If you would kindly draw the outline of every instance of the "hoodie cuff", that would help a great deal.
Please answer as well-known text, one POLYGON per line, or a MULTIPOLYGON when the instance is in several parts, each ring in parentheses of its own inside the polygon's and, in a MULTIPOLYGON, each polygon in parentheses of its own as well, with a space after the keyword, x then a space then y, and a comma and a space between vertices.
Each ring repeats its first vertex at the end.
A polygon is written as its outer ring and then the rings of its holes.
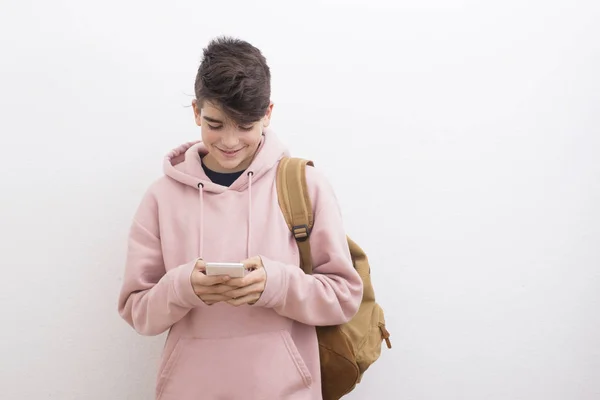
POLYGON ((191 262, 180 266, 174 269, 175 273, 173 281, 174 291, 182 306, 190 308, 206 305, 196 294, 193 289, 191 282, 191 275, 197 260, 191 262))
POLYGON ((273 308, 282 302, 284 293, 286 293, 286 287, 287 277, 285 264, 273 261, 263 256, 260 256, 266 273, 266 279, 265 288, 261 296, 253 306, 258 307, 273 308))

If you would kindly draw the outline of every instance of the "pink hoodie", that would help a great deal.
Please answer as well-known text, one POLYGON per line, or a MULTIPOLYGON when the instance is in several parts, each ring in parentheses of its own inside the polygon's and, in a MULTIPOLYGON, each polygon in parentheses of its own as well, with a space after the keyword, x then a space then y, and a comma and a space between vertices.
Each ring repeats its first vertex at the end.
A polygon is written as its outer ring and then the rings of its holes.
POLYGON ((206 154, 206 149, 201 142, 190 142, 175 149, 166 156, 164 164, 165 176, 157 180, 144 195, 131 227, 124 279, 118 305, 120 315, 141 335, 157 335, 169 330, 157 375, 156 400, 244 400, 306 400, 321 399, 319 352, 314 326, 341 324, 352 318, 357 311, 362 297, 362 281, 352 265, 339 208, 331 186, 315 167, 307 169, 307 179, 315 214, 315 221, 311 239, 314 275, 307 275, 300 269, 297 245, 288 229, 278 204, 275 180, 277 162, 288 153, 273 133, 267 130, 255 159, 243 175, 228 188, 212 183, 201 168, 199 153, 206 154), (261 256, 267 276, 265 290, 256 304, 235 307, 223 302, 208 306, 193 292, 190 277, 198 256, 209 262, 236 262, 257 255, 261 256))

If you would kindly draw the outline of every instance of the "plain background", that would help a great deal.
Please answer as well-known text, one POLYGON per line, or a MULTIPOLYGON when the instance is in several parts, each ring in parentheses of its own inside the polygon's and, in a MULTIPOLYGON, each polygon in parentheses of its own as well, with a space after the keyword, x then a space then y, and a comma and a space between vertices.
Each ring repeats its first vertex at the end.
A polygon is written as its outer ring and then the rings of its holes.
POLYGON ((369 252, 378 299, 385 309, 394 349, 386 349, 350 399, 473 400, 597 400, 600 396, 600 115, 600 7, 597 1, 461 1, 457 0, 277 2, 121 1, 2 1, 0 7, 0 161, 1 165, 0 396, 3 400, 152 399, 157 363, 164 337, 140 337, 119 318, 116 308, 131 217, 146 187, 162 173, 162 158, 173 146, 200 137, 190 109, 195 75, 203 47, 214 37, 226 33, 249 41, 263 50, 273 71, 274 128, 297 156, 312 158, 330 179, 337 192, 349 234, 369 252))

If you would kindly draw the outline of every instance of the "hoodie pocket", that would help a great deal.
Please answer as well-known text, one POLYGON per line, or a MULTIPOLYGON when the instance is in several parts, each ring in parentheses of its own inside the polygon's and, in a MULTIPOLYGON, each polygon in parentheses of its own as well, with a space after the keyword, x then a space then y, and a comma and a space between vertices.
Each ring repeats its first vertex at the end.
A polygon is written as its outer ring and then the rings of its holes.
POLYGON ((183 338, 179 340, 160 373, 157 385, 157 398, 161 400, 196 400, 200 398, 213 399, 281 399, 296 395, 301 399, 303 391, 309 399, 309 389, 312 384, 312 378, 288 331, 278 331, 238 337, 218 339, 195 339, 183 338))

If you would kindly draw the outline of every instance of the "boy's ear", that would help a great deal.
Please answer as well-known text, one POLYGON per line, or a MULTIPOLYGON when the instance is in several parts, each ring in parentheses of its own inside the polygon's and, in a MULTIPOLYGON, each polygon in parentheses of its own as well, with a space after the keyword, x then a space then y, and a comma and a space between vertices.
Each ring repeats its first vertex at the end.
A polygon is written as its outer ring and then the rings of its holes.
POLYGON ((202 122, 201 115, 201 107, 197 100, 195 98, 192 102, 192 107, 193 107, 195 123, 199 126, 201 126, 202 122))
POLYGON ((264 117, 262 119, 262 123, 264 128, 268 127, 270 124, 271 117, 274 104, 271 102, 268 107, 264 117))

